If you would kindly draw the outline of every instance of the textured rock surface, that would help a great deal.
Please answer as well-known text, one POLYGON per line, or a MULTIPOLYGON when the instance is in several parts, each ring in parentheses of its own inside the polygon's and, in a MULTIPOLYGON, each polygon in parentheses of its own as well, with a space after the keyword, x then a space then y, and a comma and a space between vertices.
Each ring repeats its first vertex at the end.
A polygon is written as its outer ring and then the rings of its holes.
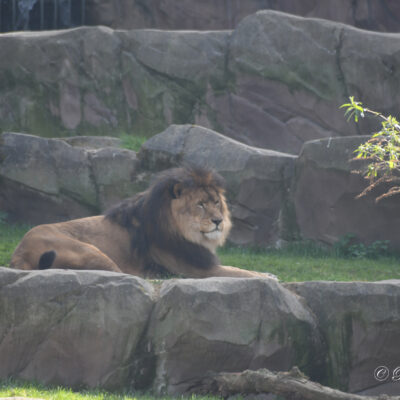
POLYGON ((119 274, 96 272, 79 272, 51 270, 32 273, 0 268, 0 375, 2 379, 10 377, 56 385, 116 388, 126 387, 129 383, 132 358, 145 329, 153 304, 153 287, 145 281, 135 277, 119 274))
MULTIPOLYGON (((0 129, 19 131, 47 136, 61 135, 66 133, 119 135, 122 131, 150 137, 173 124, 194 123, 211 128, 248 144, 298 155, 303 141, 326 137, 359 134, 355 126, 347 124, 339 107, 352 94, 370 106, 385 113, 396 114, 400 95, 397 65, 400 52, 400 42, 397 35, 363 31, 329 21, 302 18, 271 11, 263 11, 245 18, 234 31, 165 31, 145 30, 117 31, 103 27, 87 27, 65 31, 32 33, 26 32, 0 35, 0 78, 3 84, 0 90, 0 129)), ((360 131, 369 133, 372 126, 370 121, 360 125, 360 131)))
POLYGON ((152 388, 159 394, 177 395, 186 391, 197 381, 211 371, 241 371, 245 369, 256 369, 264 367, 276 370, 288 370, 292 365, 300 365, 310 373, 309 369, 316 368, 321 346, 313 316, 301 303, 297 297, 277 283, 269 280, 245 279, 213 278, 198 280, 181 280, 165 282, 161 288, 160 296, 153 314, 149 329, 149 345, 156 357, 156 375, 152 388))
POLYGON ((43 223, 85 216, 99 212, 117 201, 134 193, 131 183, 136 165, 136 153, 114 147, 108 147, 100 149, 92 149, 103 143, 117 143, 106 138, 102 142, 100 138, 94 140, 81 142, 85 147, 75 147, 77 140, 72 140, 73 146, 69 145, 66 140, 41 138, 36 136, 12 133, 5 133, 0 136, 0 209, 8 213, 11 219, 17 220, 27 223, 43 223))
POLYGON ((350 391, 367 391, 372 394, 389 393, 396 394, 395 384, 390 384, 390 377, 379 386, 373 375, 376 366, 386 365, 392 373, 397 366, 400 354, 398 343, 400 328, 400 281, 364 282, 312 282, 281 284, 270 280, 221 278, 171 280, 152 284, 133 276, 105 272, 56 270, 27 272, 0 268, 0 380, 10 377, 66 386, 154 390, 159 394, 177 395, 189 390, 192 384, 210 372, 237 371, 267 367, 273 370, 287 370, 296 364, 314 380, 350 391))
POLYGON ((70 30, 35 33, 30 32, 8 34, 0 36, 0 76, 4 83, 0 104, 1 129, 22 131, 49 136, 60 135, 66 132, 77 132, 83 134, 133 132, 149 136, 162 130, 173 121, 182 123, 190 119, 207 86, 210 76, 215 84, 221 86, 224 70, 228 32, 198 32, 116 31, 103 27, 84 28, 70 30), (42 56, 31 58, 32 49, 42 56))
POLYGON ((374 376, 375 369, 380 366, 387 366, 391 372, 387 379, 383 382, 386 388, 375 388, 374 393, 393 393, 393 388, 387 386, 395 369, 399 366, 400 352, 398 341, 400 329, 400 280, 373 283, 359 282, 310 282, 289 284, 288 286, 302 296, 317 319, 320 331, 327 345, 328 353, 326 370, 327 374, 326 379, 328 383, 338 386, 351 392, 356 392, 379 385, 374 376))
POLYGON ((353 25, 365 29, 398 32, 400 20, 400 8, 397 0, 357 0, 353 1, 345 0, 311 0, 295 2, 291 0, 248 0, 244 1, 230 0, 223 1, 207 0, 182 0, 178 2, 171 0, 87 0, 87 22, 96 25, 100 24, 125 29, 152 28, 163 29, 232 29, 246 16, 262 9, 269 9, 281 11, 306 17, 317 17, 353 25))
POLYGON ((274 244, 282 237, 288 239, 291 234, 290 217, 287 209, 288 191, 294 169, 295 156, 274 151, 251 147, 221 135, 214 131, 202 127, 190 125, 172 125, 168 129, 148 140, 143 146, 138 156, 140 160, 141 168, 150 171, 159 170, 176 165, 188 163, 211 167, 226 178, 227 194, 234 224, 230 239, 234 243, 243 245, 256 244, 274 244))
POLYGON ((298 226, 303 237, 322 241, 332 244, 342 236, 352 232, 362 241, 368 243, 379 240, 390 240, 393 245, 398 248, 400 244, 398 229, 400 222, 400 210, 398 206, 398 196, 376 203, 373 196, 368 196, 358 199, 354 199, 366 186, 366 181, 360 176, 350 172, 357 167, 348 163, 353 151, 360 143, 365 141, 368 137, 351 137, 347 138, 338 138, 313 141, 305 144, 296 164, 296 173, 294 199, 298 226))

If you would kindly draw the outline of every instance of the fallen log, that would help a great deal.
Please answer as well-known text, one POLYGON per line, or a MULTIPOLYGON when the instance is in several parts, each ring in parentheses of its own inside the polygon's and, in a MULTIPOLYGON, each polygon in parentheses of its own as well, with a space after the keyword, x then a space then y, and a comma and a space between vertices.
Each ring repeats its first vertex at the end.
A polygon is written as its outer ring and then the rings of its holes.
POLYGON ((348 393, 322 385, 318 383, 311 381, 295 366, 290 372, 278 372, 276 373, 266 369, 262 369, 254 371, 248 370, 237 373, 220 373, 209 376, 192 388, 191 392, 206 394, 213 394, 221 396, 225 398, 235 394, 240 394, 244 395, 248 394, 271 393, 281 396, 286 399, 307 400, 400 400, 400 396, 389 396, 384 394, 377 396, 364 396, 348 393))

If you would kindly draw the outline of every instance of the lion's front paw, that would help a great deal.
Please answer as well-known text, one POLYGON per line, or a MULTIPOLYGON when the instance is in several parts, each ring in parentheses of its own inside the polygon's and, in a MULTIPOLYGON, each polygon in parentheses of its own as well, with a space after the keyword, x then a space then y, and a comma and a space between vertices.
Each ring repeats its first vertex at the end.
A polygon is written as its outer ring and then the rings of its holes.
POLYGON ((261 277, 273 280, 278 282, 279 280, 279 279, 276 275, 269 273, 260 273, 261 277))

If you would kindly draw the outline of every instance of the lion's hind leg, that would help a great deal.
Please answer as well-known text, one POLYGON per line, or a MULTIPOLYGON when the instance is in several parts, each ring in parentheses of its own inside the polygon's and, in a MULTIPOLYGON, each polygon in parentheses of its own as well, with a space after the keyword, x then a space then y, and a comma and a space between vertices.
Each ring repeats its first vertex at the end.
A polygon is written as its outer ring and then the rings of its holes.
POLYGON ((42 234, 41 230, 37 229, 36 232, 33 228, 24 238, 13 254, 10 266, 12 268, 29 270, 34 269, 48 269, 50 268, 104 270, 117 272, 121 272, 120 268, 104 253, 95 246, 91 244, 75 239, 65 234, 52 232, 52 237, 42 234))
POLYGON ((80 269, 89 270, 104 270, 108 271, 121 272, 120 268, 104 253, 95 246, 75 239, 69 238, 61 243, 59 243, 52 249, 41 254, 38 265, 39 269, 42 262, 42 267, 48 264, 47 268, 80 269), (53 262, 49 262, 53 259, 53 262))
POLYGON ((53 264, 56 256, 56 252, 53 250, 45 252, 41 255, 38 264, 38 269, 42 270, 51 268, 51 267, 53 264))

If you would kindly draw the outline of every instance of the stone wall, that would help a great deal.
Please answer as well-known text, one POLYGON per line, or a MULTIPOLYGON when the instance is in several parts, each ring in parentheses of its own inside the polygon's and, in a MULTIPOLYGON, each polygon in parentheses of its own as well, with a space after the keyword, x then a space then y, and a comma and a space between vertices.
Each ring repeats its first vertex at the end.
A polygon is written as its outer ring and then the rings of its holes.
POLYGON ((400 300, 400 281, 369 283, 309 282, 283 285, 271 280, 223 278, 172 280, 153 284, 129 275, 103 272, 56 270, 28 272, 0 268, 0 379, 14 378, 77 388, 131 389, 152 390, 158 395, 182 395, 210 372, 265 368, 286 371, 296 364, 313 379, 325 384, 353 392, 372 388, 379 393, 390 393, 390 384, 379 386, 373 375, 374 369, 382 364, 395 369, 400 356, 397 344, 400 326, 399 308, 395 306, 400 300))
POLYGON ((162 131, 172 124, 199 124, 250 145, 297 155, 306 140, 371 132, 376 126, 369 119, 358 126, 347 123, 339 107, 352 95, 381 112, 396 114, 400 96, 398 64, 400 42, 397 35, 364 31, 334 22, 297 17, 273 11, 261 11, 244 19, 233 31, 173 31, 139 30, 123 31, 102 27, 85 27, 66 31, 9 33, 0 35, 0 78, 3 83, 0 89, 0 130, 22 132, 47 136, 59 136, 96 134, 117 135, 124 133, 149 137, 162 131))
POLYGON ((7 213, 11 221, 33 224, 53 222, 97 214, 122 199, 133 195, 137 189, 132 183, 137 164, 136 153, 109 144, 119 145, 119 141, 111 138, 90 138, 48 139, 25 134, 3 133, 0 138, 0 210, 7 213))
POLYGON ((177 2, 173 0, 87 0, 87 23, 95 25, 106 25, 114 28, 131 29, 151 28, 160 29, 197 29, 201 30, 234 29, 243 18, 260 10, 268 9, 280 11, 306 17, 322 18, 355 26, 364 29, 370 29, 380 31, 398 32, 400 27, 400 6, 396 0, 326 0, 322 1, 316 0, 299 1, 287 0, 248 0, 244 1, 232 0, 219 1, 211 0, 181 0, 177 2))
POLYGON ((354 234, 361 242, 370 244, 375 241, 382 240, 389 240, 394 248, 400 249, 400 239, 398 235, 398 229, 400 222, 399 196, 389 197, 377 203, 375 200, 380 192, 376 190, 361 198, 355 198, 367 187, 367 181, 360 175, 351 172, 361 166, 348 161, 354 156, 353 151, 370 137, 356 136, 355 137, 324 139, 308 142, 304 146, 296 164, 296 173, 293 192, 296 217, 298 228, 303 237, 332 244, 347 234, 354 234))

